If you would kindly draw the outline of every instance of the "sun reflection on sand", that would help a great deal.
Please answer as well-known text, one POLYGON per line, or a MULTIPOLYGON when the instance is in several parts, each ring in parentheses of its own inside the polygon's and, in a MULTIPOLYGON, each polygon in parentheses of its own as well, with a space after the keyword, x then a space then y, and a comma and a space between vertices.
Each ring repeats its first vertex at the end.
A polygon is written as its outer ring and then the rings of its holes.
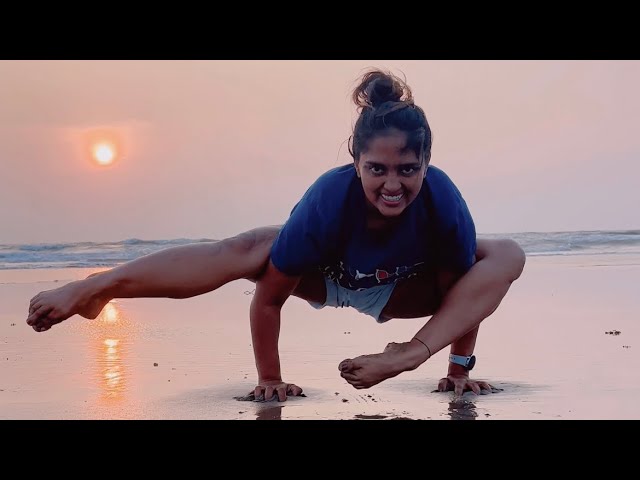
POLYGON ((120 340, 114 339, 105 339, 104 342, 105 348, 105 359, 104 378, 106 385, 105 393, 109 396, 115 396, 120 392, 122 376, 119 353, 117 347, 120 340))
POLYGON ((119 312, 112 300, 106 305, 100 315, 103 316, 102 320, 107 323, 116 323, 118 319, 119 312))
POLYGON ((100 314, 96 319, 100 326, 100 335, 96 337, 95 350, 97 358, 96 366, 99 372, 94 376, 98 381, 98 388, 101 393, 101 403, 109 403, 123 399, 127 389, 126 360, 128 334, 122 310, 116 301, 112 300, 105 306, 100 314))

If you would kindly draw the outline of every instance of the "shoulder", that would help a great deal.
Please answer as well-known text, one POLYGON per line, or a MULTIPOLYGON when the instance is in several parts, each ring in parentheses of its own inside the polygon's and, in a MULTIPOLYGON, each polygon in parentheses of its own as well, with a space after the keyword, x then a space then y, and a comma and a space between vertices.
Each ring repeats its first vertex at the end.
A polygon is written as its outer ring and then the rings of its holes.
POLYGON ((307 190, 294 209, 300 205, 308 206, 315 205, 324 209, 344 204, 348 197, 349 192, 357 176, 353 165, 349 164, 331 169, 320 176, 307 190))
POLYGON ((449 185, 453 185, 453 182, 449 176, 441 169, 433 165, 429 165, 427 169, 425 180, 430 186, 449 185))
POLYGON ((341 166, 331 169, 323 174, 314 182, 310 188, 310 190, 321 191, 331 190, 349 187, 357 176, 354 166, 351 164, 341 166))
POLYGON ((462 217, 471 222, 471 217, 466 203, 461 193, 451 179, 442 169, 430 165, 427 170, 427 174, 423 183, 422 193, 426 196, 425 200, 430 203, 435 211, 438 218, 445 223, 449 223, 459 221, 462 217))
POLYGON ((298 275, 325 262, 338 241, 344 213, 350 208, 345 206, 357 176, 352 165, 346 165, 329 170, 320 176, 309 188, 293 209, 290 216, 281 229, 271 248, 271 260, 278 270, 289 275, 298 275))
POLYGON ((445 197, 442 199, 461 198, 462 196, 460 192, 450 177, 441 169, 430 164, 427 171, 423 185, 423 190, 429 190, 430 194, 435 202, 440 198, 445 197), (426 184, 427 188, 424 188, 426 184))

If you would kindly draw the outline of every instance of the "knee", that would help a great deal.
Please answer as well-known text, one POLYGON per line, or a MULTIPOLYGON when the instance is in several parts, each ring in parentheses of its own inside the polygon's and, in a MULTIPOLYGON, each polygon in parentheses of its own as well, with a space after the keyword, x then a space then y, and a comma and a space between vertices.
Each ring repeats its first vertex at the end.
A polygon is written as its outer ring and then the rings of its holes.
POLYGON ((257 236, 254 230, 241 233, 231 238, 225 239, 225 242, 230 250, 231 250, 235 253, 242 255, 245 255, 249 253, 254 250, 257 244, 257 236))
POLYGON ((526 261, 526 257, 525 253, 518 243, 511 239, 497 239, 495 240, 483 240, 478 242, 478 257, 481 259, 489 259, 497 264, 500 270, 508 281, 512 282, 519 278, 524 268, 526 261))
POLYGON ((230 251, 239 259, 241 274, 242 278, 255 282, 264 272, 268 264, 270 251, 273 243, 279 232, 279 227, 262 227, 245 232, 227 240, 230 251))
POLYGON ((510 281, 514 281, 519 278, 523 271, 526 261, 526 256, 524 251, 517 242, 511 239, 502 239, 498 241, 498 249, 500 257, 505 266, 505 270, 508 276, 510 281))
POLYGON ((263 227, 244 232, 234 237, 227 239, 229 243, 230 248, 239 254, 248 255, 264 250, 269 251, 278 233, 279 229, 276 227, 263 227))

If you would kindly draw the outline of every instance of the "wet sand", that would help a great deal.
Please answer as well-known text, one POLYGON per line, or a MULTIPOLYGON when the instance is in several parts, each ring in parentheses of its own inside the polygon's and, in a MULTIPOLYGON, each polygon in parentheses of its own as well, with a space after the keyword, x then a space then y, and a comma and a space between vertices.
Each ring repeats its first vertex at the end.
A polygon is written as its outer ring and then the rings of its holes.
POLYGON ((637 291, 640 284, 640 257, 627 255, 529 258, 524 274, 514 285, 498 311, 482 324, 476 350, 478 361, 472 377, 483 378, 504 391, 479 397, 470 392, 457 400, 452 393, 433 393, 439 379, 446 373, 448 348, 440 352, 417 370, 405 373, 366 390, 355 390, 340 377, 336 366, 345 358, 381 351, 389 341, 408 341, 425 320, 394 320, 379 326, 374 320, 350 309, 325 309, 318 312, 299 299, 291 298, 284 307, 280 347, 284 378, 303 387, 305 395, 280 403, 240 402, 232 398, 252 391, 256 376, 247 317, 253 284, 242 280, 202 296, 185 300, 153 299, 118 299, 107 305, 97 320, 89 321, 76 316, 44 333, 35 333, 25 322, 29 299, 37 293, 86 276, 98 269, 0 270, 0 419, 480 419, 639 419, 640 369, 640 301, 637 291))

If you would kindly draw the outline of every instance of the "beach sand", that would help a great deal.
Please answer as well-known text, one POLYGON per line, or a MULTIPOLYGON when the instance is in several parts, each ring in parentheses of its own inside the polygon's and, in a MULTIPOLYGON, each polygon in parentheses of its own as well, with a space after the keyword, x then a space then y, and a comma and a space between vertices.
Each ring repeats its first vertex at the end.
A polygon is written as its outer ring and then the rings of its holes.
POLYGON ((256 378, 248 319, 253 283, 240 280, 204 296, 183 300, 155 299, 119 299, 110 303, 93 322, 76 316, 44 333, 35 333, 25 322, 29 299, 39 291, 51 289, 99 270, 91 269, 0 270, 0 419, 521 419, 640 419, 637 399, 640 393, 640 295, 640 257, 631 255, 530 257, 522 277, 516 282, 498 310, 481 325, 476 352, 478 360, 471 377, 487 380, 503 392, 478 396, 468 392, 459 400, 451 393, 432 393, 446 371, 448 347, 416 370, 404 373, 366 390, 355 390, 340 377, 337 366, 345 358, 381 351, 389 341, 408 341, 425 320, 394 320, 381 325, 354 310, 328 308, 317 311, 295 297, 285 303, 280 341, 281 361, 285 380, 302 386, 306 395, 278 403, 239 402, 232 397, 247 394, 255 385, 256 378))

